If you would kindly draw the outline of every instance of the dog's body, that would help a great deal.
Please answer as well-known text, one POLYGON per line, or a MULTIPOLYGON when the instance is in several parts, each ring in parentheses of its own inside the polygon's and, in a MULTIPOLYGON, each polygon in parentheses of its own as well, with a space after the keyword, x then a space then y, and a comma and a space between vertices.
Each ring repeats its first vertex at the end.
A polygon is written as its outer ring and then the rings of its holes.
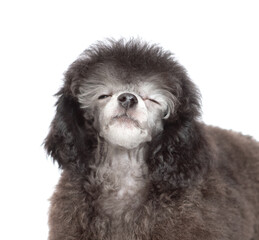
POLYGON ((164 239, 177 240, 197 239, 202 240, 255 240, 259 239, 259 144, 247 136, 204 125, 197 120, 199 116, 199 100, 196 88, 186 75, 185 70, 174 61, 170 53, 164 52, 158 47, 139 43, 118 41, 105 45, 101 44, 87 51, 71 66, 66 74, 64 86, 58 94, 57 113, 45 143, 47 150, 63 169, 62 177, 51 200, 50 219, 50 240, 160 240, 164 239))

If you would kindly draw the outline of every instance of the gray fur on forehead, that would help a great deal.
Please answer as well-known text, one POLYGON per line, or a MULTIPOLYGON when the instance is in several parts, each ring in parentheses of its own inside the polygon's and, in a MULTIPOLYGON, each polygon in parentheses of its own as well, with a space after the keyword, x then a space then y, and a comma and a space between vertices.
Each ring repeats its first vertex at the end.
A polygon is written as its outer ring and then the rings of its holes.
POLYGON ((119 78, 122 83, 130 83, 139 81, 138 75, 146 76, 159 75, 163 77, 159 79, 161 87, 162 83, 168 87, 176 88, 177 81, 173 83, 171 77, 173 73, 176 79, 180 79, 186 72, 184 68, 175 61, 172 53, 168 51, 164 51, 161 47, 137 40, 126 41, 122 39, 118 41, 112 40, 108 40, 104 42, 99 42, 96 44, 91 46, 81 54, 79 58, 72 64, 66 74, 66 79, 71 79, 67 83, 72 85, 72 89, 75 94, 78 91, 83 79, 89 79, 94 78, 97 84, 99 79, 95 77, 101 74, 107 74, 106 67, 116 80, 119 78))
POLYGON ((89 61, 89 66, 94 65, 98 63, 110 63, 114 66, 119 66, 130 71, 140 71, 143 73, 148 73, 152 70, 157 73, 167 71, 173 67, 171 66, 176 64, 173 58, 173 54, 169 51, 165 51, 157 45, 153 44, 149 44, 136 39, 128 41, 122 39, 118 41, 108 39, 107 41, 103 42, 99 42, 83 52, 80 57, 80 59, 89 61))

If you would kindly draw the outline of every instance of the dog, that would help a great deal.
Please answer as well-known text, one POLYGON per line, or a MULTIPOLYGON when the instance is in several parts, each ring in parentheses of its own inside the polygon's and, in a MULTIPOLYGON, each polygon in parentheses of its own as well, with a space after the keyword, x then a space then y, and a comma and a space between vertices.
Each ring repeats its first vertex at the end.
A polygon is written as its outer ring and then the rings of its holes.
POLYGON ((64 76, 64 84, 57 94, 56 114, 51 124, 49 133, 44 143, 47 152, 59 165, 62 170, 61 178, 51 199, 49 218, 49 240, 206 240, 259 240, 259 143, 248 136, 206 125, 201 121, 200 106, 200 92, 190 79, 186 71, 174 58, 172 52, 163 50, 159 45, 145 43, 140 40, 132 39, 128 41, 122 39, 99 42, 83 52, 75 62, 71 64, 64 76))

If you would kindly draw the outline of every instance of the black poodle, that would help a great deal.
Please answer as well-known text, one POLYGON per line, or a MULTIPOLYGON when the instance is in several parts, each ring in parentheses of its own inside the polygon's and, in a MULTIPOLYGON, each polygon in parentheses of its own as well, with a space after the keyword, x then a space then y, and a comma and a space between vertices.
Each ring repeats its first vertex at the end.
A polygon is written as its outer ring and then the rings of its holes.
POLYGON ((107 40, 106 43, 99 43, 86 50, 69 68, 65 75, 64 87, 57 93, 58 98, 56 114, 45 142, 45 148, 63 170, 60 181, 52 198, 49 222, 50 229, 49 240, 206 240, 259 240, 259 144, 249 137, 236 133, 205 125, 199 121, 200 113, 199 91, 190 80, 184 68, 176 62, 170 52, 165 51, 156 45, 149 45, 138 40, 124 41, 107 40))

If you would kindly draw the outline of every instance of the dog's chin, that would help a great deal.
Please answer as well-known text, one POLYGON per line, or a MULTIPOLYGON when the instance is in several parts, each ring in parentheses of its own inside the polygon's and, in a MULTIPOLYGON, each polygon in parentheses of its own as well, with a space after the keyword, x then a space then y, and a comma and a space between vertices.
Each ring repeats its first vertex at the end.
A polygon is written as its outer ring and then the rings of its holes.
POLYGON ((100 134, 105 140, 111 144, 122 147, 128 149, 132 149, 136 148, 141 145, 141 144, 146 142, 151 141, 151 135, 148 130, 149 129, 144 129, 140 127, 138 123, 134 120, 130 119, 114 119, 110 124, 106 126, 100 134))

